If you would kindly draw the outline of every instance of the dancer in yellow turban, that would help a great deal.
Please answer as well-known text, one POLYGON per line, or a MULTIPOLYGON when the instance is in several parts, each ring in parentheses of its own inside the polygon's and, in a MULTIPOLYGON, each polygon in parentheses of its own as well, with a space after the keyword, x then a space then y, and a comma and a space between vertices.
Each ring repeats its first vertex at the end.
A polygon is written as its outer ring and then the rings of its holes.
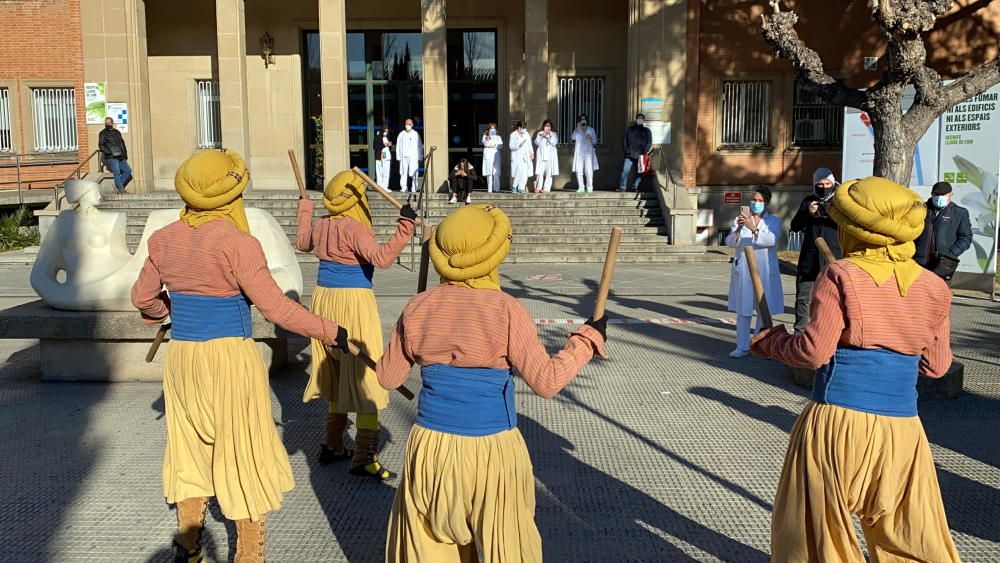
POLYGON ((132 301, 148 324, 171 322, 171 339, 168 345, 163 378, 167 436, 163 470, 164 493, 168 502, 177 504, 176 562, 195 563, 201 562, 201 534, 208 497, 215 496, 222 513, 236 523, 237 534, 236 563, 264 562, 266 514, 281 507, 283 493, 292 489, 293 483, 288 457, 272 421, 267 370, 252 338, 251 302, 266 318, 291 331, 346 349, 348 333, 333 321, 313 315, 283 294, 270 275, 260 243, 250 234, 241 196, 250 178, 243 160, 236 152, 206 149, 183 162, 176 175, 175 185, 186 205, 178 221, 158 230, 149 238, 149 256, 131 292, 132 301))
POLYGON ((914 239, 922 232, 926 210, 917 193, 885 179, 871 177, 838 186, 829 206, 829 215, 838 223, 840 243, 845 258, 827 266, 816 280, 809 322, 803 334, 792 336, 781 326, 760 333, 752 342, 753 353, 779 360, 795 367, 817 369, 811 401, 794 425, 775 502, 772 525, 772 557, 775 562, 865 561, 854 531, 852 513, 860 519, 872 562, 903 561, 944 562, 960 561, 948 528, 930 449, 917 412, 917 374, 941 378, 952 363, 949 322, 951 295, 943 280, 913 262, 914 239))
MULTIPOLYGON (((313 201, 301 198, 298 210, 297 248, 304 252, 314 252, 320 261, 317 284, 313 294, 311 310, 318 315, 337 320, 350 332, 352 339, 367 357, 377 361, 381 356, 383 348, 382 328, 372 286, 374 267, 389 268, 414 233, 418 215, 407 204, 401 209, 395 234, 383 245, 379 245, 373 231, 365 184, 352 170, 339 172, 326 186, 322 203, 330 215, 313 222, 313 201)), ((374 370, 363 359, 336 351, 329 352, 321 341, 313 340, 311 375, 302 400, 308 401, 321 396, 329 402, 324 438, 319 455, 320 464, 353 457, 350 473, 383 480, 396 476, 379 462, 377 455, 380 429, 378 413, 388 405, 388 393, 378 385, 374 370), (350 411, 357 414, 356 448, 353 452, 346 447, 343 439, 350 411)))
POLYGON ((604 353, 606 318, 589 321, 570 336, 564 349, 551 358, 539 341, 531 316, 517 300, 500 290, 499 267, 511 245, 510 219, 497 207, 472 205, 452 211, 436 230, 430 242, 430 256, 441 277, 441 285, 411 298, 392 332, 389 347, 377 367, 379 383, 388 390, 403 384, 413 363, 421 365, 422 383, 416 421, 408 438, 403 473, 390 516, 386 550, 386 562, 537 562, 542 560, 541 538, 534 522, 535 489, 530 458, 516 423, 512 369, 516 369, 534 392, 546 398, 556 395, 594 355, 604 353))

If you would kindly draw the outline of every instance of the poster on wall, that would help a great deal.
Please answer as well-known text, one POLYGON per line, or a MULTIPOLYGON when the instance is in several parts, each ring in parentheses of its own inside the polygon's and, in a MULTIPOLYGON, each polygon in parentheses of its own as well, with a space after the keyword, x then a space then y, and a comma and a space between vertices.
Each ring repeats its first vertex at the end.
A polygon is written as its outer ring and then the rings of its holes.
POLYGON ((86 124, 102 124, 106 116, 105 91, 106 87, 106 83, 84 83, 86 124))
POLYGON ((1000 86, 994 86, 982 94, 950 108, 941 118, 940 174, 937 179, 951 183, 953 187, 953 202, 968 210, 974 234, 972 248, 962 255, 958 271, 981 274, 994 274, 996 270, 998 205, 998 178, 1000 168, 1000 86))
POLYGON ((106 105, 106 112, 107 116, 113 119, 118 129, 123 133, 128 133, 128 116, 127 103, 115 102, 108 102, 106 105))
POLYGON ((645 117, 644 125, 650 129, 652 136, 652 141, 653 145, 666 145, 671 143, 671 122, 664 120, 664 98, 642 98, 640 101, 640 111, 645 117))
MULTIPOLYGON (((843 160, 841 178, 845 180, 867 177, 873 175, 874 149, 874 129, 868 114, 855 108, 845 108, 843 138, 843 160)), ((940 129, 936 120, 918 142, 914 154, 914 164, 910 180, 910 187, 930 186, 937 181, 938 171, 938 157, 940 129)), ((903 95, 902 102, 903 112, 908 111, 912 104, 915 94, 912 87, 908 86, 903 95)))

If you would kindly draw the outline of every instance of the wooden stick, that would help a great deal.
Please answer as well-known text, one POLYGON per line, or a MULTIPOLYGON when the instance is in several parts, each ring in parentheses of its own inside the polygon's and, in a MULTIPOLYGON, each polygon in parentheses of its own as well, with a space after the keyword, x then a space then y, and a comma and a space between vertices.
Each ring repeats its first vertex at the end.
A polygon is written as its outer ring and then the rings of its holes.
POLYGON ((288 149, 288 154, 301 199, 308 199, 306 190, 295 153, 293 149, 288 149))
POLYGON ((609 291, 619 245, 623 230, 619 227, 613 227, 611 234, 607 252, 594 309, 593 318, 596 320, 602 318, 605 314, 605 308, 609 291))
POLYGON ((824 237, 817 237, 815 240, 815 244, 820 251, 827 265, 836 261, 837 259, 829 246, 823 238, 824 237))
POLYGON ((433 226, 424 224, 423 229, 419 269, 418 274, 418 282, 417 293, 421 293, 427 289, 429 270, 429 242, 433 234, 433 226))
POLYGON ((154 360, 160 345, 163 341, 170 327, 169 323, 161 325, 147 353, 145 360, 148 364, 154 360))
MULTIPOLYGON (((362 351, 357 345, 352 342, 348 341, 347 345, 348 349, 348 353, 361 359, 369 368, 374 370, 377 364, 372 358, 362 352, 362 351)), ((397 391, 409 400, 413 400, 414 396, 413 392, 406 387, 402 385, 396 388, 397 391)), ((328 346, 328 351, 332 351, 336 349, 328 346)))
POLYGON ((763 328, 769 328, 774 326, 766 299, 765 291, 758 267, 753 247, 749 245, 744 247, 744 252, 746 257, 748 270, 750 274, 757 304, 758 313, 763 328))
POLYGON ((392 196, 389 191, 379 185, 356 166, 352 170, 358 175, 377 192, 392 205, 398 209, 402 209, 402 204, 392 196))

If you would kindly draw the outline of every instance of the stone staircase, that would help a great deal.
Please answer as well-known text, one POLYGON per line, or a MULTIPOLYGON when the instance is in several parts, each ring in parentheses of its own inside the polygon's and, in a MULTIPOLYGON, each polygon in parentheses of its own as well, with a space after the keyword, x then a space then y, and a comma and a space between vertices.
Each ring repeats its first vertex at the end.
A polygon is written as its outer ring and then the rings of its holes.
MULTIPOLYGON (((669 236, 655 196, 650 193, 597 192, 590 194, 571 192, 555 192, 546 196, 474 192, 473 202, 498 204, 512 219, 514 239, 507 263, 578 263, 603 261, 611 227, 618 226, 624 230, 618 256, 619 263, 654 263, 721 262, 729 260, 724 254, 707 251, 705 246, 674 247, 669 245, 669 236)), ((101 209, 126 211, 127 215, 127 243, 133 252, 139 243, 148 214, 155 209, 180 209, 183 204, 175 192, 165 192, 120 196, 110 195, 101 205, 101 209)), ((294 245, 297 193, 293 191, 258 191, 245 194, 246 205, 268 210, 283 227, 294 245)), ((370 193, 370 203, 377 237, 382 242, 393 233, 398 212, 375 193, 370 193)), ((430 224, 438 224, 455 205, 450 205, 446 194, 432 194, 424 201, 430 224)), ((407 266, 416 263, 419 255, 419 233, 403 252, 398 261, 407 266)), ((309 194, 315 202, 315 216, 325 215, 319 192, 309 194)), ((316 261, 312 255, 299 254, 301 262, 316 261)), ((405 195, 396 192, 395 196, 402 201, 405 195)))

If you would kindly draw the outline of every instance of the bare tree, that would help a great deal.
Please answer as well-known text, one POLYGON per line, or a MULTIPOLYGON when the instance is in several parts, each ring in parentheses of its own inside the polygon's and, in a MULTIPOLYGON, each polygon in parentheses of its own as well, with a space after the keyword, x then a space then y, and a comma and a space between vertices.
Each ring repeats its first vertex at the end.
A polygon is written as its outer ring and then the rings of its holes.
POLYGON ((780 0, 770 0, 772 14, 762 16, 763 37, 774 49, 778 57, 789 60, 794 65, 797 76, 805 87, 832 103, 856 108, 868 113, 875 132, 874 174, 905 185, 909 183, 915 146, 936 118, 956 104, 980 94, 1000 81, 1000 57, 988 62, 947 86, 940 85, 940 75, 926 64, 927 54, 922 35, 933 28, 938 17, 946 14, 954 3, 950 0, 869 0, 872 17, 887 45, 887 69, 874 87, 863 91, 838 82, 825 69, 819 54, 801 40, 794 28, 799 18, 794 11, 780 10, 780 0), (904 87, 911 83, 915 90, 915 99, 910 109, 904 115, 901 104, 904 87))

